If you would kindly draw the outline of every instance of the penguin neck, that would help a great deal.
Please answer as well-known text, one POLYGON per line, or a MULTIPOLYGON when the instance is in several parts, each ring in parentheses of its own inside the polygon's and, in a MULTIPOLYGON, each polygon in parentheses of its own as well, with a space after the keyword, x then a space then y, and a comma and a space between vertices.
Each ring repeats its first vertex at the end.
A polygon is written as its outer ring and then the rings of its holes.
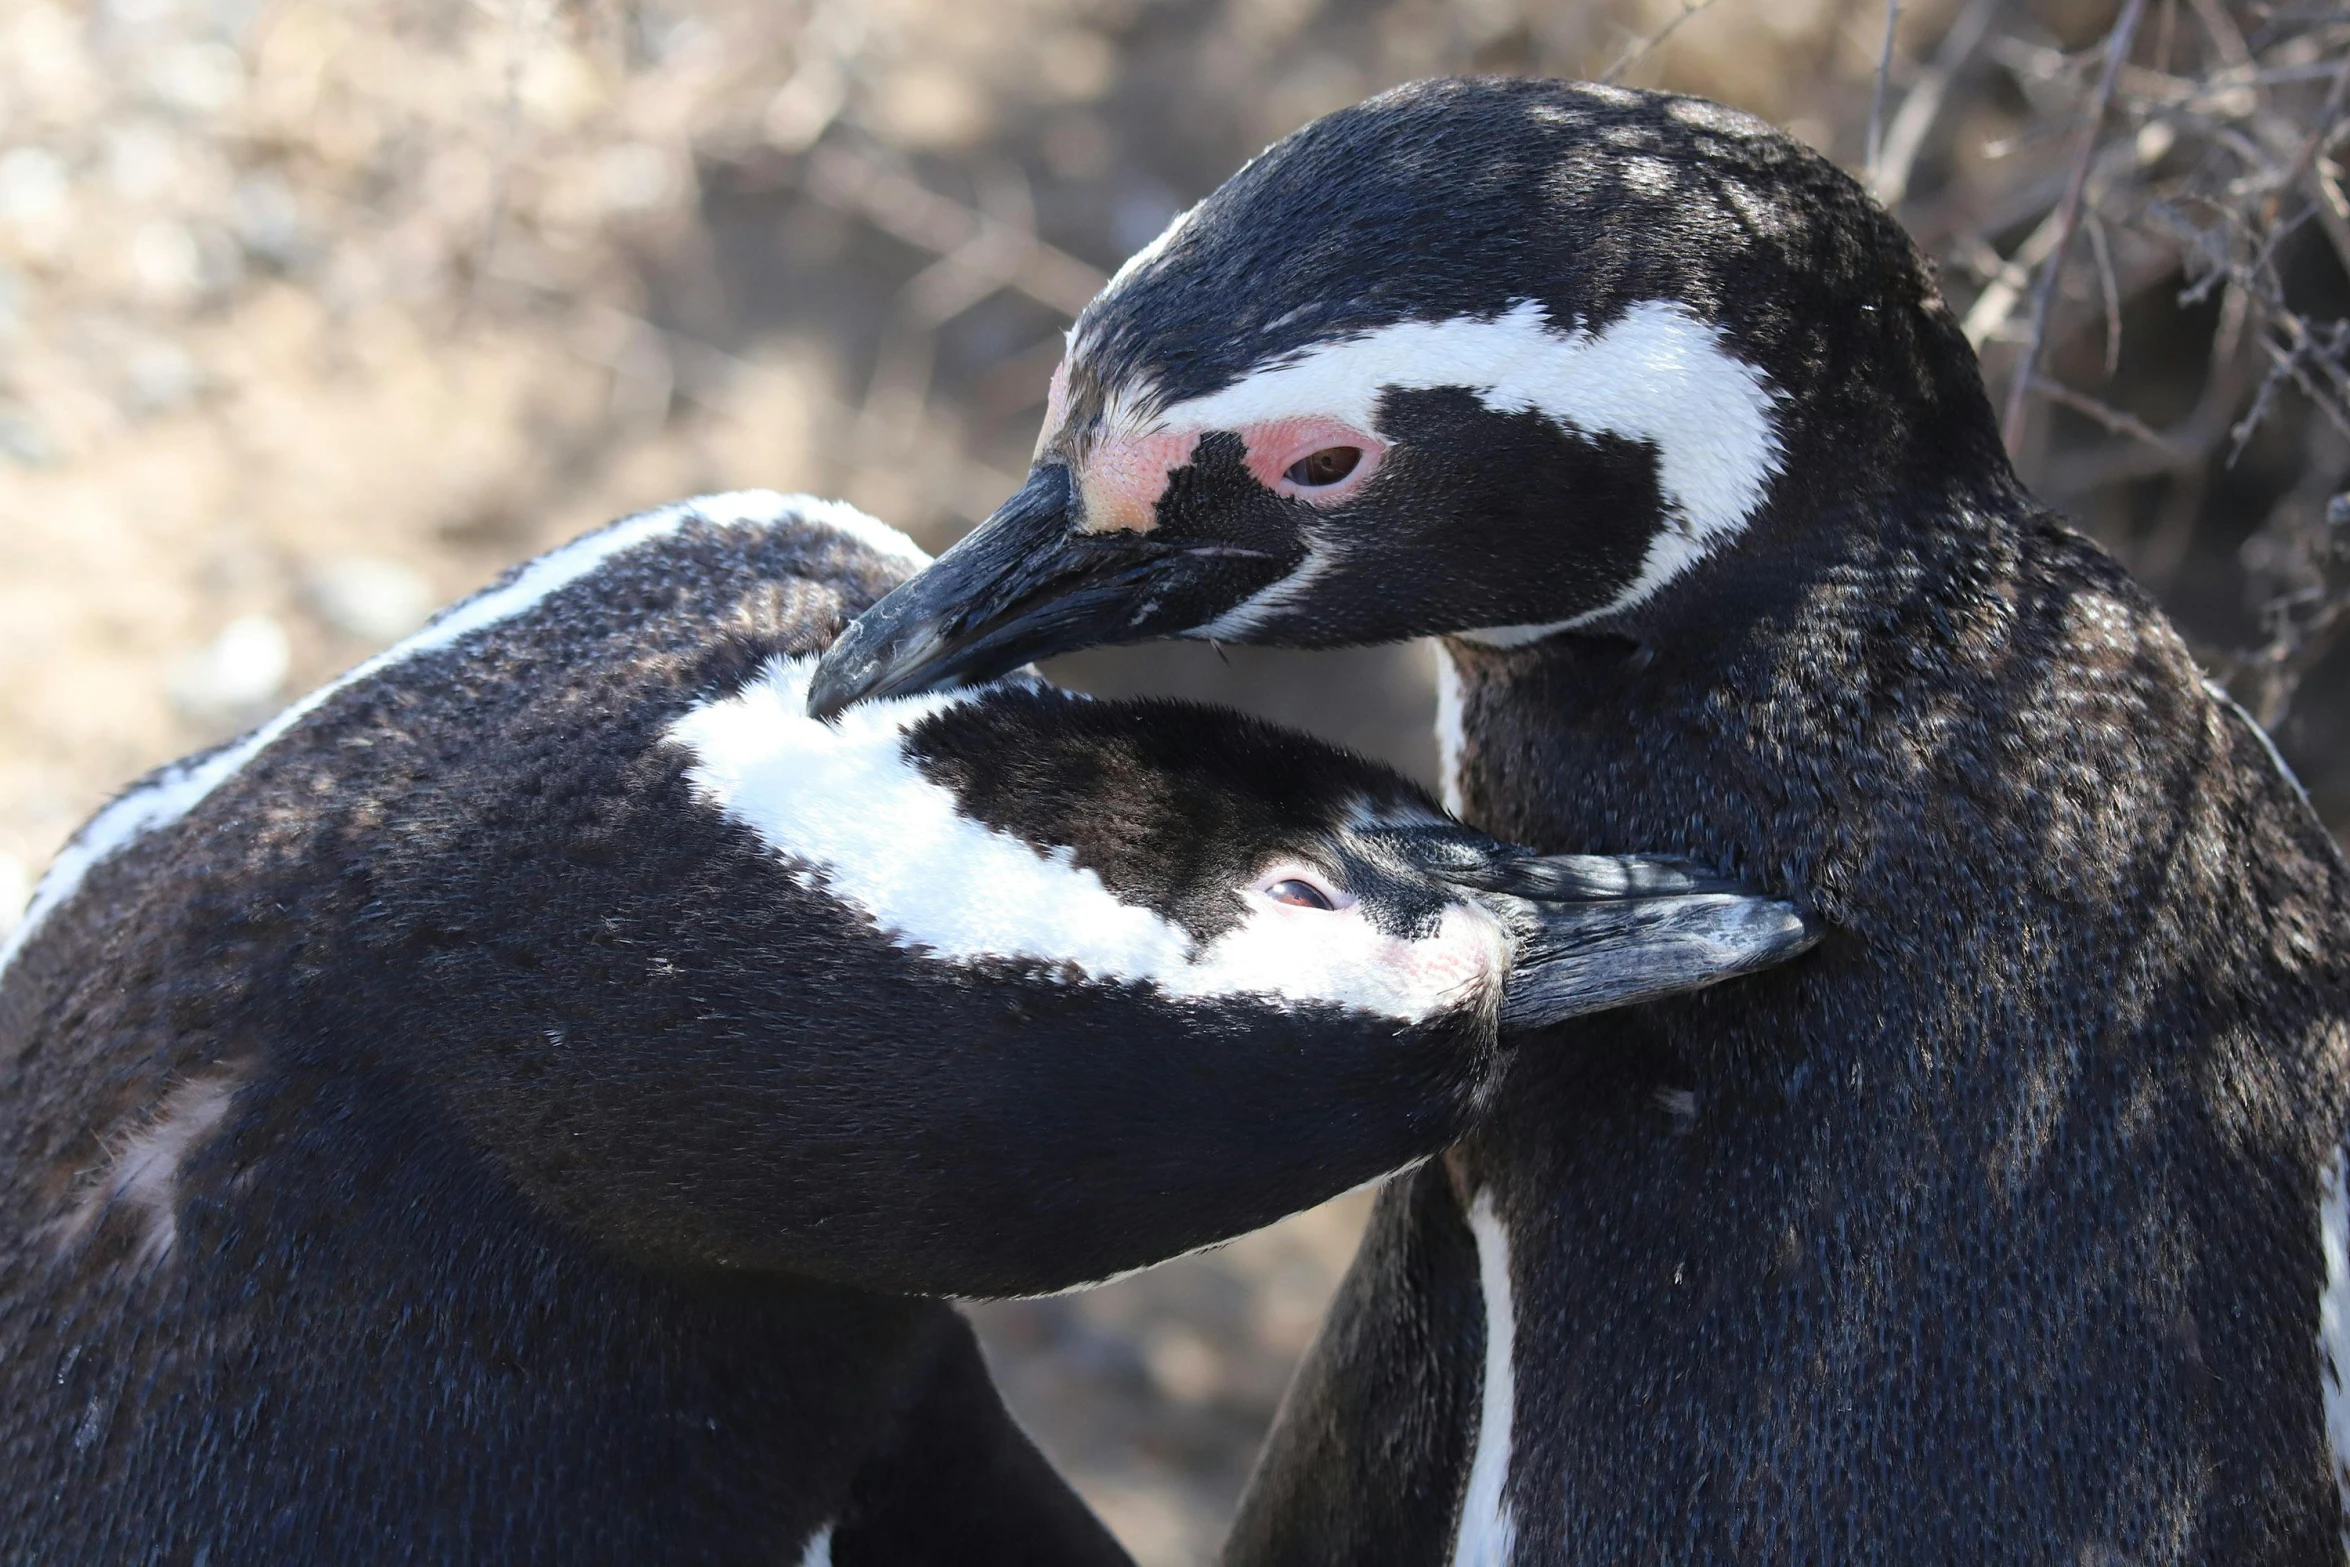
MULTIPOLYGON (((2126 625, 2119 633, 2192 686, 2193 667, 2161 616, 2104 556, 2039 513, 2002 466, 1976 480, 1919 480, 1807 510, 1782 505, 1733 550, 1702 564, 1623 635, 1562 635, 1514 652, 1448 642, 1462 735, 1455 782, 1466 818, 1483 829, 1554 851, 1666 847, 1696 854, 1808 899, 1833 921, 1853 916, 1885 823, 1899 819, 1907 836, 1932 831, 1915 790, 1952 788, 1953 744, 1990 745, 2003 722, 1998 686, 2021 678, 2016 661, 2031 658, 2043 683, 2063 681, 2071 601, 2086 593, 2126 625)), ((2035 867, 2003 860, 1990 869, 2029 882, 2035 867)))
POLYGON ((2081 1538, 2063 1473, 2104 1479, 2161 1450, 2198 1497, 2260 1497, 2256 1525, 2211 1508, 2214 1556, 2257 1554, 2293 1485, 2321 1534, 2335 1528, 2313 1333, 2325 1287, 2316 1172, 2339 1144, 2350 883, 2317 821, 2243 722, 2219 706, 2163 616, 2108 558, 2019 497, 1901 498, 1849 519, 1797 564, 1762 562, 1710 627, 1693 610, 1679 639, 1554 639, 1514 653, 1454 644, 1460 794, 1471 823, 1539 848, 1683 850, 1797 896, 1826 918, 1820 946, 1785 967, 1691 995, 1609 1013, 1517 1057, 1462 1160, 1509 1226, 1517 1403, 1591 1439, 1517 1451, 1511 1496, 1565 1498, 1516 1515, 1521 1540, 1557 1541, 1562 1519, 1632 1519, 1591 1554, 1686 1523, 1693 1555, 1737 1537, 1904 1539, 1917 1498, 1973 1486, 1972 1516, 2005 1518, 2002 1540, 2081 1538), (1822 1500, 1722 1485, 1654 1455, 1696 1452, 1738 1474, 1885 1475, 1822 1500), (2013 1464, 2014 1343, 2046 1344, 2048 1437, 2013 1464), (1999 1331, 1965 1339, 1904 1337, 1904 1324, 1992 1320, 1999 1331), (2108 1392, 2144 1389, 2148 1413, 2116 1418, 2108 1392), (1925 1447, 1884 1444, 1936 1408, 1925 1447), (2257 1432, 2203 1390, 2224 1384, 2257 1432))

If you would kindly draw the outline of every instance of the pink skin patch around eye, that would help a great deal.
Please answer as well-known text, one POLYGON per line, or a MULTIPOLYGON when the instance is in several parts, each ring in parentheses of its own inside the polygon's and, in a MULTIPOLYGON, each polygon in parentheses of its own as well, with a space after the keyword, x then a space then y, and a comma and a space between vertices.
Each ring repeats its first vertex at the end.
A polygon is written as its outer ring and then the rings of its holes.
POLYGON ((1197 432, 1140 434, 1111 432, 1097 439, 1074 477, 1083 503, 1083 531, 1094 533, 1114 531, 1148 532, 1157 526, 1156 506, 1167 487, 1169 474, 1190 462, 1199 438, 1197 432))
POLYGON ((1239 432, 1247 448, 1246 465, 1253 476, 1270 490, 1320 506, 1336 505, 1361 492, 1378 469, 1387 449, 1386 443, 1375 436, 1329 417, 1306 415, 1242 427, 1239 432), (1323 485, 1302 484, 1287 477, 1291 468, 1318 452, 1335 448, 1351 448, 1361 454, 1351 470, 1334 483, 1323 485))
MULTIPOLYGON (((1169 473, 1189 462, 1198 438, 1195 433, 1133 433, 1107 430, 1093 441, 1072 476, 1081 504, 1080 530, 1087 533, 1148 532, 1157 525, 1156 506, 1166 487, 1169 473)), ((1064 426, 1068 402, 1068 368, 1065 360, 1055 371, 1050 384, 1044 429, 1037 454, 1040 458, 1064 426)))
POLYGON ((1254 895, 1283 908, 1295 907, 1270 896, 1271 889, 1289 881, 1303 882, 1320 894, 1329 905, 1327 910, 1307 910, 1307 912, 1337 912, 1353 907, 1357 900, 1353 894, 1341 888, 1323 874, 1296 861, 1282 861, 1259 875, 1250 890, 1254 895))
POLYGON ((1444 1010, 1481 1006, 1497 1000, 1511 964, 1510 942, 1497 917, 1474 905, 1456 902, 1443 910, 1435 928, 1410 935, 1391 934, 1371 918, 1372 909, 1332 875, 1298 857, 1282 854, 1233 887, 1241 902, 1241 922, 1216 938, 1199 959, 1217 964, 1222 988, 1231 993, 1297 994, 1300 976, 1313 975, 1319 991, 1358 1009, 1417 1022, 1444 1010), (1306 882, 1334 907, 1322 908, 1275 895, 1284 881, 1306 882))
POLYGON ((1068 364, 1065 359, 1056 367, 1050 379, 1046 412, 1043 426, 1035 456, 1041 457, 1046 446, 1061 428, 1067 413, 1068 364))
MULTIPOLYGON (((1359 493, 1377 472, 1388 444, 1373 435, 1326 416, 1303 415, 1243 426, 1237 432, 1246 447, 1245 463, 1250 473, 1269 490, 1322 507, 1339 504, 1359 493), (1350 447, 1360 454, 1352 469, 1332 484, 1301 484, 1288 476, 1289 470, 1319 451, 1350 447)), ((1074 478, 1083 504, 1082 531, 1094 533, 1117 531, 1148 532, 1157 525, 1156 507, 1165 492, 1170 474, 1191 461, 1203 431, 1121 431, 1105 431, 1092 442, 1074 478)), ((1040 454, 1066 419, 1068 372, 1066 361, 1052 375, 1040 454)))

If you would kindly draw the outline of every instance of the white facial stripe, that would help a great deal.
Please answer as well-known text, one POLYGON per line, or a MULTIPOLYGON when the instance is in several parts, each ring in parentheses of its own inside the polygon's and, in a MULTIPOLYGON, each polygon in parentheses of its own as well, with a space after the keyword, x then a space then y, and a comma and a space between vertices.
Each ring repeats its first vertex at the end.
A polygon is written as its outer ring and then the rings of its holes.
MULTIPOLYGON (((1540 304, 1524 300, 1498 317, 1399 322, 1271 362, 1220 391, 1168 407, 1147 421, 1153 430, 1226 430, 1283 419, 1325 416, 1372 432, 1379 403, 1386 391, 1465 386, 1491 411, 1539 413, 1563 427, 1653 443, 1660 491, 1672 514, 1654 538, 1636 581, 1609 604, 1578 619, 1596 618, 1640 602, 1744 527, 1782 466, 1773 414, 1777 397, 1758 369, 1728 352, 1721 333, 1673 302, 1636 304, 1601 333, 1552 329, 1540 304)), ((1489 630, 1487 638, 1506 646, 1533 640, 1575 622, 1489 630)), ((1250 623, 1283 602, 1278 582, 1245 607, 1250 623)), ((1122 411, 1143 399, 1116 402, 1122 411)))
POLYGON ((1477 1248, 1485 1318, 1485 1354, 1479 1424, 1472 1462, 1462 1501, 1452 1567, 1509 1567, 1514 1545, 1514 1522, 1506 1495, 1514 1423, 1514 1319, 1508 1234, 1498 1216, 1490 1191, 1479 1191, 1466 1216, 1477 1248))
POLYGON ((810 1538, 799 1560, 799 1567, 832 1567, 831 1544, 835 1526, 828 1522, 810 1538))
POLYGON ((1462 686, 1458 668, 1443 641, 1432 639, 1430 644, 1435 662, 1436 710, 1435 729, 1439 752, 1439 781, 1445 810, 1458 819, 1463 814, 1463 796, 1460 771, 1464 739, 1462 686))
POLYGON ((1472 1004, 1487 985, 1505 971, 1498 925, 1464 906, 1447 907, 1433 936, 1417 939, 1400 938, 1378 930, 1358 904, 1331 912, 1252 899, 1244 924, 1220 937, 1197 956, 1193 994, 1255 993, 1334 1002, 1414 1021, 1441 1009, 1472 1004))
POLYGON ((2319 1232, 2326 1274, 2318 1309, 2318 1342, 2323 1399, 2330 1458, 2345 1517, 2343 1539, 2345 1555, 2350 1557, 2350 1389, 2344 1386, 2350 1378, 2350 1166, 2342 1149, 2336 1148, 2323 1171, 2319 1215, 2319 1232))
POLYGON ((1244 922, 1196 953, 1187 931, 1151 911, 1116 899, 1093 871, 1075 866, 1066 850, 1041 852, 1020 838, 991 830, 959 812, 955 794, 927 778, 905 754, 905 734, 928 715, 972 699, 970 691, 861 703, 828 725, 806 717, 805 695, 814 659, 780 660, 732 697, 699 706, 672 726, 668 738, 694 757, 688 777, 697 795, 752 831, 793 865, 796 878, 861 911, 896 943, 953 963, 1005 958, 1073 966, 1089 979, 1152 983, 1168 995, 1189 998, 1247 995, 1326 1003, 1412 1022, 1474 998, 1504 972, 1506 957, 1498 924, 1462 905, 1449 910, 1434 938, 1406 942, 1379 932, 1358 909, 1333 912, 1289 907, 1252 893, 1244 922))
POLYGON ((1486 408, 1499 412, 1539 412, 1560 425, 1651 442, 1657 447, 1661 489, 1699 534, 1741 525, 1779 469, 1780 453, 1772 417, 1775 396, 1757 369, 1726 351, 1721 334, 1676 303, 1653 301, 1635 305, 1601 333, 1553 330, 1538 302, 1524 300, 1499 317, 1397 322, 1348 340, 1318 346, 1255 371, 1225 389, 1166 409, 1157 422, 1173 430, 1233 429, 1246 424, 1324 415, 1373 431, 1378 403, 1387 389, 1470 388, 1486 408))
POLYGON ((1222 639, 1244 640, 1254 629, 1283 612, 1308 600, 1321 577, 1336 563, 1336 557, 1309 533, 1304 558, 1295 569, 1206 623, 1184 634, 1190 638, 1208 640, 1222 639))
POLYGON ((106 806, 60 851, 18 924, 0 947, 0 977, 50 914, 76 892, 91 869, 147 833, 179 820, 307 716, 345 688, 406 660, 445 648, 478 631, 519 616, 553 593, 641 545, 674 534, 691 518, 719 527, 768 527, 800 520, 828 528, 918 569, 931 558, 903 534, 843 503, 769 491, 743 491, 699 497, 621 521, 535 559, 513 581, 460 602, 413 635, 292 704, 245 738, 210 755, 170 767, 151 782, 106 806))

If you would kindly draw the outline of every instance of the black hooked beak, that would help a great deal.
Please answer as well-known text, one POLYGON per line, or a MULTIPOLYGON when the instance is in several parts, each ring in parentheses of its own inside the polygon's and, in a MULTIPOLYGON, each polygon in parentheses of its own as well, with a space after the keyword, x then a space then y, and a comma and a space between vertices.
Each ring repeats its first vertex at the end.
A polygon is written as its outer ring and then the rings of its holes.
POLYGON ((1033 660, 1096 645, 1143 641, 1187 631, 1214 617, 1218 610, 1282 575, 1291 563, 1256 551, 1168 542, 1143 531, 1084 532, 1068 469, 1056 461, 1033 468, 1025 484, 989 518, 924 571, 886 595, 851 624, 819 662, 810 682, 808 712, 828 720, 855 702, 989 680, 1033 660))
POLYGON ((1499 1017, 1504 1029, 1538 1028, 1581 1014, 1699 988, 1778 964, 1814 946, 1820 934, 1790 902, 1755 895, 1684 860, 1642 856, 1522 856, 1448 873, 1501 916, 1516 947, 1499 1017))

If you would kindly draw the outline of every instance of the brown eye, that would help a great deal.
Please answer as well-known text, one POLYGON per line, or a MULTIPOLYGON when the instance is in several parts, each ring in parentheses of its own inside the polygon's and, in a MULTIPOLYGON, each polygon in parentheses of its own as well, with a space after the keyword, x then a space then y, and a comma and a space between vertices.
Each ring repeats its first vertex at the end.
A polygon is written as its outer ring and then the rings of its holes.
POLYGON ((1288 879, 1273 884, 1266 888, 1266 895, 1276 902, 1295 906, 1328 911, 1334 908, 1333 903, 1322 891, 1306 881, 1295 879, 1288 879))
POLYGON ((1335 446, 1316 451, 1292 464, 1285 472, 1284 477, 1302 487, 1325 487, 1338 483, 1354 471, 1362 459, 1362 450, 1351 446, 1335 446))

